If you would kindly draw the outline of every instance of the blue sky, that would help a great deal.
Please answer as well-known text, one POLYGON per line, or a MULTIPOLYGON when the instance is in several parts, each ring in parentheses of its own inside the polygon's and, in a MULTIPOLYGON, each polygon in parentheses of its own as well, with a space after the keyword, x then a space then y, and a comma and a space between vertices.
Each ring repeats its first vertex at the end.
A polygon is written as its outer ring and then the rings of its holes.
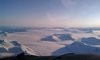
POLYGON ((58 26, 65 27, 99 27, 100 25, 100 0, 0 0, 0 25, 15 26, 31 26, 48 27, 60 27, 58 26))

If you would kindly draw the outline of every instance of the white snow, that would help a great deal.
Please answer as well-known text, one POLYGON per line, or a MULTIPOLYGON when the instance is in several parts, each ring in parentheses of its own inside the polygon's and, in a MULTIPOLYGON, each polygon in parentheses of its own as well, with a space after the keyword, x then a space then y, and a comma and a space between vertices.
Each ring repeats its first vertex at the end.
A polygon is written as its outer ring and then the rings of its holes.
MULTIPOLYGON (((89 54, 87 53, 96 54, 100 54, 100 46, 98 46, 99 42, 98 43, 99 39, 98 35, 100 35, 100 34, 96 34, 95 32, 95 34, 91 32, 87 33, 88 32, 84 30, 74 29, 67 28, 63 29, 56 29, 48 28, 50 29, 46 28, 48 29, 35 29, 34 31, 34 29, 27 32, 23 32, 11 33, 7 33, 7 35, 5 39, 9 41, 17 41, 20 42, 21 46, 24 51, 27 51, 27 53, 35 55, 45 56, 56 55, 61 55, 67 53, 85 53, 89 54), (93 44, 89 44, 87 39, 89 38, 93 37, 94 37, 93 40, 94 42, 95 40, 95 47, 93 44), (83 38, 86 38, 84 41, 83 38), (94 39, 95 38, 97 39, 94 39)), ((11 47, 16 46, 16 44, 15 42, 11 45, 10 45, 11 47), (14 43, 15 45, 13 45, 14 43)), ((88 40, 90 41, 91 40, 92 43, 92 40, 91 39, 88 40)), ((18 44, 17 44, 18 47, 20 45, 18 44)))
POLYGON ((71 53, 82 54, 80 53, 85 54, 100 54, 100 48, 98 47, 89 46, 84 44, 85 43, 77 42, 73 42, 73 43, 64 47, 59 49, 54 52, 53 51, 53 55, 60 55, 68 53, 71 53))

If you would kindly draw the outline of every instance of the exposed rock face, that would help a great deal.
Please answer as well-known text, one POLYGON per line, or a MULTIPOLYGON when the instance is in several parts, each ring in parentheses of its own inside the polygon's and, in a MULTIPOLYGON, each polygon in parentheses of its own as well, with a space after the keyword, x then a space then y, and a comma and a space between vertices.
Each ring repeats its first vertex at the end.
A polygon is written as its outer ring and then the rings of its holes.
POLYGON ((2 44, 4 41, 5 40, 0 40, 0 44, 2 44))
POLYGON ((19 54, 23 52, 24 52, 21 47, 13 47, 9 49, 9 52, 12 53, 19 54))
POLYGON ((11 43, 15 46, 21 46, 21 44, 16 41, 11 41, 11 43))
POLYGON ((0 53, 8 52, 6 48, 2 47, 0 47, 0 53))

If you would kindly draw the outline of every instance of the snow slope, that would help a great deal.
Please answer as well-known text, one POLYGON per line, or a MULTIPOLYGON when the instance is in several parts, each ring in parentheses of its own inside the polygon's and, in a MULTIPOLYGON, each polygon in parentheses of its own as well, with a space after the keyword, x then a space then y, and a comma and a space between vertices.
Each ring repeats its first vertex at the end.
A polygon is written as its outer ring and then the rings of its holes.
POLYGON ((52 53, 52 55, 60 55, 68 53, 72 53, 81 54, 100 54, 100 48, 86 45, 84 43, 78 42, 77 41, 75 42, 71 43, 73 44, 67 45, 64 47, 59 49, 52 53))
POLYGON ((100 39, 98 39, 94 37, 90 37, 86 38, 82 38, 81 41, 81 42, 85 43, 89 45, 100 45, 100 39))

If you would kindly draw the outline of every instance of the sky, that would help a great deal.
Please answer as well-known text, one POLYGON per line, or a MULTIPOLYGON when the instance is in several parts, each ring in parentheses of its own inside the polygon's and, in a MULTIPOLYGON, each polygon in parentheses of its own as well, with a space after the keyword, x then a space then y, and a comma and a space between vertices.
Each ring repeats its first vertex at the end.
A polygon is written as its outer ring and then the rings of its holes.
POLYGON ((99 27, 100 25, 100 0, 0 0, 0 26, 28 26, 47 27, 99 27))

